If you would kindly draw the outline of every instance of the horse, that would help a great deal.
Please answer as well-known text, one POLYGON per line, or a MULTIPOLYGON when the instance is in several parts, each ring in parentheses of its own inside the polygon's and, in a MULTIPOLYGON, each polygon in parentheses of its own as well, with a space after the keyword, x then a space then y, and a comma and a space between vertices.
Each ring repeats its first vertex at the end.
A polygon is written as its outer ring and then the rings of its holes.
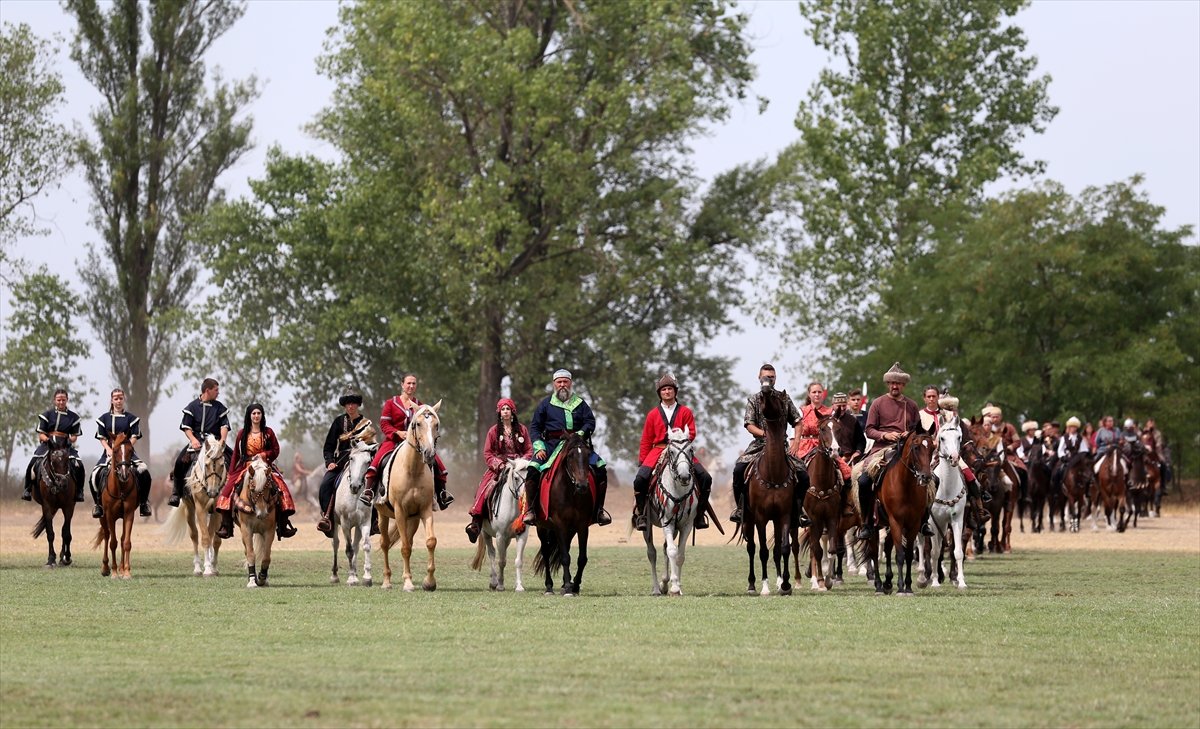
POLYGON ((118 433, 111 445, 112 455, 107 467, 106 483, 101 498, 103 513, 98 532, 93 542, 93 549, 104 544, 101 575, 131 579, 130 554, 132 545, 131 536, 134 520, 138 510, 137 471, 133 461, 133 447, 125 433, 118 433), (121 560, 117 561, 117 546, 116 523, 117 519, 122 519, 121 560))
POLYGON ((185 481, 186 491, 179 507, 175 508, 163 527, 164 541, 168 546, 179 542, 185 534, 190 535, 193 546, 193 574, 197 576, 215 576, 219 574, 217 567, 218 554, 222 540, 215 535, 221 519, 214 511, 215 502, 226 480, 227 468, 224 454, 225 444, 215 436, 207 435, 189 469, 185 481))
POLYGON ((515 541, 516 549, 514 565, 516 572, 515 592, 524 592, 523 577, 524 554, 529 532, 521 521, 522 507, 521 501, 525 493, 525 473, 532 462, 528 459, 516 458, 506 464, 498 476, 481 525, 481 531, 475 554, 470 565, 473 570, 480 570, 485 552, 490 562, 489 591, 505 591, 504 571, 506 566, 508 545, 515 541))
POLYGON ((48 545, 48 557, 45 567, 52 568, 57 565, 69 566, 73 563, 70 548, 72 539, 71 524, 76 501, 75 497, 78 486, 72 473, 70 443, 66 437, 55 435, 47 441, 48 451, 37 467, 37 486, 34 492, 37 501, 42 508, 42 514, 31 533, 35 539, 45 532, 48 545), (61 551, 56 557, 54 540, 53 517, 60 510, 63 515, 61 534, 61 551))
POLYGON ((583 572, 587 562, 587 545, 589 529, 595 512, 595 503, 591 488, 592 473, 589 464, 592 451, 590 443, 578 433, 568 433, 559 452, 561 461, 554 469, 549 483, 542 483, 540 488, 548 490, 548 513, 536 523, 540 546, 535 561, 535 573, 545 575, 545 595, 553 594, 553 573, 560 569, 563 573, 561 594, 566 597, 579 595, 583 572), (570 570, 570 547, 572 540, 577 538, 579 553, 573 579, 570 570))
POLYGON ((373 506, 362 501, 359 497, 365 485, 365 474, 378 445, 355 440, 346 464, 336 486, 334 506, 331 517, 333 560, 330 583, 335 584, 339 581, 338 572, 339 528, 346 544, 345 550, 349 568, 346 586, 354 586, 360 583, 357 573, 357 557, 361 554, 363 558, 363 568, 362 585, 372 587, 370 525, 373 506))
POLYGON ((1147 515, 1156 518, 1161 517, 1162 479, 1162 471, 1157 450, 1152 439, 1145 444, 1146 454, 1144 465, 1146 473, 1147 492, 1149 501, 1147 505, 1148 511, 1147 515))
POLYGON ((1127 481, 1128 485, 1128 497, 1133 527, 1137 528, 1139 515, 1149 516, 1154 502, 1154 495, 1157 484, 1151 482, 1151 467, 1155 472, 1155 480, 1158 480, 1157 466, 1156 459, 1147 458, 1145 448, 1139 443, 1134 443, 1130 455, 1130 467, 1127 481))
POLYGON ((947 530, 951 532, 951 544, 953 551, 954 563, 951 569, 958 589, 965 589, 963 532, 965 516, 968 506, 966 484, 957 463, 960 459, 962 432, 958 416, 942 414, 939 421, 937 436, 937 465, 934 472, 938 481, 938 487, 930 511, 930 521, 934 532, 928 552, 924 552, 925 547, 924 540, 920 541, 922 571, 918 578, 918 587, 940 587, 939 574, 944 541, 947 530))
POLYGON ((656 596, 665 593, 672 596, 682 596, 680 580, 688 538, 691 533, 698 508, 699 491, 693 475, 694 450, 688 432, 679 428, 673 428, 668 432, 667 446, 660 457, 657 480, 653 482, 651 492, 647 501, 647 528, 643 531, 652 579, 652 594, 656 596), (660 579, 657 570, 657 556, 653 533, 654 525, 660 526, 663 532, 664 550, 667 556, 668 567, 660 579))
POLYGON ((982 555, 984 548, 984 532, 990 521, 990 537, 987 543, 987 551, 995 553, 1011 552, 1011 529, 1012 515, 1016 510, 1019 478, 1011 464, 1005 457, 1002 444, 997 443, 996 447, 979 454, 982 466, 977 473, 981 489, 987 491, 993 497, 983 505, 991 516, 975 533, 976 551, 982 555))
POLYGON ((267 587, 271 555, 278 513, 277 505, 279 492, 270 464, 259 458, 252 458, 248 464, 240 486, 233 494, 232 505, 236 512, 244 549, 248 574, 247 588, 267 587), (255 545, 256 537, 258 542, 257 551, 255 545), (259 565, 256 572, 256 558, 259 565))
MULTIPOLYGON (((1051 472, 1044 446, 1041 440, 1036 440, 1027 451, 1028 496, 1030 500, 1029 515, 1031 533, 1042 533, 1044 526, 1044 513, 1048 496, 1051 489, 1051 472)), ((1020 531, 1024 533, 1024 521, 1023 514, 1020 518, 1020 531)))
POLYGON ((421 588, 427 591, 436 591, 435 566, 435 550, 437 542, 433 527, 434 482, 431 468, 436 458, 436 446, 440 430, 440 420, 438 413, 442 403, 440 399, 434 406, 422 405, 413 413, 404 439, 397 448, 387 473, 387 502, 377 505, 385 570, 383 589, 392 589, 392 572, 389 559, 390 548, 399 540, 403 562, 403 589, 407 592, 414 591, 411 568, 411 558, 414 537, 419 523, 423 526, 428 554, 427 572, 421 588), (389 528, 389 520, 394 518, 397 522, 395 532, 389 528))
POLYGON ((766 425, 764 450, 746 468, 747 495, 741 530, 735 531, 734 539, 739 536, 745 540, 749 563, 748 594, 770 595, 767 575, 768 545, 766 530, 768 522, 774 526, 774 560, 780 594, 791 595, 792 588, 789 562, 786 558, 793 532, 793 518, 796 477, 792 470, 787 452, 786 431, 787 424, 786 391, 778 391, 771 387, 765 387, 762 414, 766 425), (756 578, 754 566, 755 546, 755 532, 757 532, 760 547, 759 556, 763 576, 761 591, 755 589, 756 578))
POLYGON ((1127 472, 1118 447, 1112 447, 1101 458, 1097 472, 1096 486, 1093 490, 1091 521, 1093 531, 1098 531, 1097 518, 1103 508, 1107 527, 1111 531, 1124 532, 1127 524, 1127 491, 1126 484, 1127 472), (1117 524, 1113 524, 1114 512, 1118 512, 1117 524))
POLYGON ((841 584, 841 562, 845 552, 840 539, 845 496, 844 484, 837 460, 839 448, 834 426, 835 418, 831 415, 819 421, 817 446, 812 450, 808 465, 809 485, 802 498, 804 509, 812 522, 806 531, 809 560, 808 574, 811 590, 826 591, 830 587, 841 584), (831 565, 829 578, 823 573, 822 560, 827 553, 832 559, 836 555, 837 567, 831 565))
POLYGON ((912 596, 911 568, 919 534, 929 500, 933 477, 930 466, 934 449, 933 424, 926 430, 918 425, 914 429, 906 432, 898 442, 898 449, 881 477, 878 499, 887 517, 888 537, 884 544, 884 555, 886 567, 886 580, 880 580, 879 569, 875 570, 876 594, 890 592, 892 582, 892 556, 894 548, 898 587, 897 596, 912 596))
POLYGON ((1089 509, 1089 501, 1090 486, 1094 478, 1091 453, 1073 453, 1069 458, 1063 478, 1063 489, 1066 494, 1066 505, 1071 532, 1079 532, 1082 515, 1089 509))

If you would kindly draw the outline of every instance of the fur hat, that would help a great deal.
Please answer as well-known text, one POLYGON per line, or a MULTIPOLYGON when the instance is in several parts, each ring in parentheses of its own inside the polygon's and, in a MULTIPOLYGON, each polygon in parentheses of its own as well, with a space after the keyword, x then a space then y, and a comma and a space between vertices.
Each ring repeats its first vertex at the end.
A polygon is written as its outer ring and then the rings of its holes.
POLYGON ((568 370, 564 368, 559 368, 553 373, 552 380, 555 380, 561 378, 565 378, 573 381, 572 373, 568 370))
POLYGON ((1066 425, 1068 427, 1074 426, 1077 427, 1081 427, 1081 421, 1077 417, 1073 416, 1067 420, 1066 425))
POLYGON ((1022 431, 1025 432, 1036 431, 1040 424, 1036 421, 1027 421, 1022 424, 1022 431))
POLYGON ((845 392, 838 392, 833 395, 832 402, 834 405, 846 403, 848 402, 848 398, 845 392))
POLYGON ((949 394, 945 394, 939 397, 938 404, 939 408, 947 410, 956 411, 959 406, 959 399, 949 394))
POLYGON ((890 383, 894 382, 902 384, 907 384, 911 377, 901 369, 899 362, 895 362, 891 368, 882 376, 885 383, 890 383))
POLYGON ((363 402, 363 396, 352 386, 347 386, 344 390, 338 402, 339 406, 343 407, 350 403, 353 403, 361 406, 363 402))
POLYGON ((985 416, 991 415, 995 417, 1002 417, 1002 412, 1001 408, 991 404, 989 404, 982 409, 981 414, 985 416))
POLYGON ((678 384, 675 378, 669 373, 665 373, 655 381, 655 393, 659 392, 663 387, 672 387, 678 390, 678 384))

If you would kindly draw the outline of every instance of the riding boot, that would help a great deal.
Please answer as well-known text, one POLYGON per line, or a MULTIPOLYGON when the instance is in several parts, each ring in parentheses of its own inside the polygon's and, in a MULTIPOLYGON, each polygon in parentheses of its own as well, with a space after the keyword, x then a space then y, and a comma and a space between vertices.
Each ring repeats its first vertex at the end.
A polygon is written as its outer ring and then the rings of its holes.
POLYGON ((28 501, 32 501, 32 491, 33 485, 31 481, 27 478, 26 478, 23 491, 21 496, 21 500, 28 501))
POLYGON ((177 468, 172 475, 173 487, 173 491, 168 500, 168 505, 172 507, 178 507, 185 493, 184 475, 179 473, 177 468))
POLYGON ((1017 469, 1019 486, 1019 499, 1022 504, 1029 505, 1031 502, 1028 496, 1028 477, 1026 471, 1022 469, 1017 469))
POLYGON ((435 497, 440 510, 446 510, 454 502, 455 497, 447 491, 446 482, 444 478, 435 473, 434 481, 435 497))
POLYGON ((700 530, 709 528, 709 524, 706 516, 709 506, 712 484, 712 476, 705 471, 696 472, 695 477, 699 487, 700 496, 697 508, 697 512, 693 524, 694 529, 700 530))
POLYGON ((606 469, 598 469, 595 475, 596 489, 596 507, 594 520, 596 525, 601 526, 606 526, 612 523, 611 517, 605 509, 604 505, 607 487, 607 474, 606 469))
MULTIPOLYGON (((333 528, 331 518, 331 513, 334 503, 334 498, 330 498, 329 501, 318 522, 316 528, 326 536, 331 538, 333 535, 333 528)), ((372 511, 374 512, 373 506, 372 511)))
POLYGON ((149 498, 152 485, 152 477, 148 471, 138 471, 137 476, 138 486, 139 512, 141 517, 148 517, 152 516, 152 510, 149 503, 149 498))
POLYGON ((481 532, 482 522, 482 515, 471 515, 471 522, 466 526, 465 530, 471 544, 475 544, 481 532))
POLYGON ((92 516, 98 519, 103 517, 103 511, 101 503, 101 491, 98 482, 100 476, 103 471, 98 469, 88 481, 89 489, 93 499, 94 505, 92 516))
POLYGON ((75 502, 80 503, 85 501, 84 491, 85 485, 85 479, 82 465, 71 469, 76 485, 75 502))
POLYGON ((859 477, 858 486, 858 495, 863 522, 857 534, 859 540, 870 539, 875 530, 875 516, 873 482, 872 477, 865 472, 859 477))
POLYGON ((736 477, 732 483, 732 487, 735 506, 734 510, 730 513, 729 522, 736 524, 741 524, 743 520, 743 509, 746 497, 746 488, 744 483, 739 484, 736 477))
POLYGON ((797 471, 796 476, 794 511, 797 515, 797 528, 806 528, 811 526, 811 519, 804 510, 803 503, 804 497, 810 485, 810 481, 806 471, 797 471))
POLYGON ((644 531, 647 527, 647 520, 645 514, 647 495, 642 493, 635 492, 635 504, 633 512, 633 520, 634 528, 640 531, 644 531))
MULTIPOLYGON (((380 534, 378 511, 372 507, 371 518, 371 523, 369 532, 369 536, 372 536, 380 534)), ((329 535, 332 537, 332 530, 329 535)))
POLYGON ((281 518, 277 518, 276 527, 277 539, 280 540, 292 537, 297 533, 297 529, 291 524, 289 516, 285 514, 281 518))
POLYGON ((542 475, 541 470, 535 465, 530 465, 527 470, 525 483, 526 491, 526 501, 525 510, 521 518, 522 522, 527 525, 532 525, 536 523, 537 517, 537 503, 540 493, 540 483, 542 475))
POLYGON ((215 535, 224 540, 232 538, 234 525, 232 510, 221 510, 222 521, 215 535))
POLYGON ((931 517, 931 506, 926 506, 922 519, 920 534, 927 537, 934 537, 934 532, 930 523, 931 517))
POLYGON ((365 475, 364 484, 364 488, 359 498, 364 504, 371 505, 374 499, 374 486, 376 485, 377 473, 373 468, 369 468, 365 475))
POLYGON ((981 492, 978 485, 978 481, 974 479, 966 482, 967 493, 970 504, 975 508, 978 520, 984 520, 989 514, 982 504, 981 492))

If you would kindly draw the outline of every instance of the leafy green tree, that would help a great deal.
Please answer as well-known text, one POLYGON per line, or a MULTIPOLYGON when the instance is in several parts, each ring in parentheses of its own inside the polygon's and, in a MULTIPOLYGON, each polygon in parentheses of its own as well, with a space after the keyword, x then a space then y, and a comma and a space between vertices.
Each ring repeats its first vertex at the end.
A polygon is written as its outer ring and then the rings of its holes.
POLYGON ((5 475, 9 474, 14 451, 18 446, 36 446, 35 430, 38 416, 51 406, 55 387, 66 387, 76 401, 90 392, 85 381, 73 373, 76 366, 89 355, 89 345, 76 332, 70 305, 74 297, 63 279, 42 267, 32 273, 21 277, 14 283, 4 327, 5 333, 3 350, 0 354, 0 380, 6 384, 0 391, 0 451, 3 455, 5 475))
POLYGON ((4 23, 0 33, 0 171, 0 277, 6 277, 7 250, 15 238, 40 233, 32 209, 32 202, 41 192, 60 178, 68 168, 67 149, 63 143, 67 131, 53 119, 62 103, 64 88, 60 77, 50 65, 53 54, 50 43, 35 36, 27 25, 4 23))
POLYGON ((819 326, 834 353, 847 345, 847 336, 881 311, 880 296, 891 287, 893 274, 901 272, 981 198, 985 185, 1003 177, 1022 177, 1042 167, 1024 159, 1019 147, 1024 136, 1042 131, 1058 110, 1047 102, 1048 76, 1036 76, 1036 58, 1025 53, 1027 38, 1011 18, 1028 3, 1024 0, 801 0, 801 12, 810 23, 809 35, 837 64, 824 70, 800 107, 796 123, 802 137, 791 157, 797 163, 795 185, 804 231, 786 254, 778 307, 798 323, 797 331, 810 332, 819 326))
POLYGON ((269 344, 281 360, 280 375, 320 403, 332 401, 340 384, 352 378, 377 402, 394 391, 404 369, 424 377, 423 394, 447 393, 448 422, 473 422, 475 430, 450 437, 473 450, 495 418, 495 403, 506 380, 524 416, 545 393, 552 369, 567 365, 606 421, 610 447, 628 447, 638 438, 640 412, 653 400, 652 378, 665 368, 683 377, 689 400, 711 413, 731 413, 729 361, 699 355, 709 339, 731 325, 742 270, 736 253, 758 246, 774 200, 773 171, 760 163, 734 169, 717 179, 702 196, 687 160, 688 141, 726 113, 752 76, 743 18, 718 1, 575 4, 513 1, 490 3, 364 3, 347 6, 323 69, 339 82, 335 104, 315 123, 317 133, 340 148, 346 163, 337 167, 276 155, 253 200, 232 206, 214 237, 220 281, 234 296, 231 319, 265 316, 254 328, 274 335, 269 344), (257 302, 278 300, 286 295, 282 318, 257 302), (250 258, 262 267, 238 266, 250 258))
POLYGON ((93 197, 94 225, 103 243, 92 248, 79 272, 91 300, 112 303, 88 307, 88 318, 110 358, 113 378, 126 389, 130 408, 150 419, 190 324, 189 313, 197 304, 201 257, 194 235, 195 224, 221 195, 215 180, 249 148, 250 120, 237 118, 256 94, 254 79, 228 84, 216 76, 209 85, 203 59, 211 47, 240 17, 245 6, 230 0, 182 0, 144 5, 136 0, 120 0, 103 12, 97 0, 66 0, 65 7, 78 21, 70 56, 101 95, 104 103, 91 114, 95 138, 78 140, 77 149, 93 197))

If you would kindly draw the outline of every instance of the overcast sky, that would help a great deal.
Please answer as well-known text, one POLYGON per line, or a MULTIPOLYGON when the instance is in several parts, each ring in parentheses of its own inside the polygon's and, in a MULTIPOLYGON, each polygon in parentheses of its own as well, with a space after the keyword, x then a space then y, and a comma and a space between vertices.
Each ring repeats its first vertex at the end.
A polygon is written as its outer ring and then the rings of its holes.
MULTIPOLYGON (((1025 141, 1027 156, 1047 161, 1046 177, 1059 181, 1072 193, 1144 173, 1151 200, 1167 209, 1166 224, 1200 226, 1200 2, 1067 2, 1036 2, 1016 19, 1028 35, 1030 52, 1039 58, 1039 71, 1051 74, 1050 97, 1061 111, 1044 135, 1025 141)), ((230 79, 255 74, 265 87, 252 109, 256 147, 220 181, 233 197, 248 194, 247 179, 261 177, 265 152, 271 145, 332 158, 335 151, 307 136, 301 128, 329 101, 333 84, 316 73, 315 62, 337 17, 337 3, 330 0, 250 0, 245 16, 213 48, 207 62, 230 79)), ((750 31, 759 75, 746 102, 735 108, 728 122, 694 144, 696 169, 704 179, 737 164, 772 155, 798 137, 793 123, 798 103, 827 59, 809 41, 794 1, 762 0, 739 4, 751 16, 750 31), (759 115, 754 97, 767 97, 771 105, 759 115)), ((90 197, 78 174, 37 202, 37 212, 53 230, 49 237, 18 241, 16 255, 49 264, 81 290, 75 268, 87 244, 99 240, 89 224, 90 197)), ((44 0, 0 0, 0 21, 28 23, 37 35, 65 39, 57 64, 68 90, 62 121, 86 125, 88 112, 100 99, 66 55, 65 44, 74 26, 58 4, 44 0)), ((747 320, 744 332, 714 342, 715 350, 740 357, 734 375, 750 389, 760 362, 773 359, 780 368, 780 386, 799 391, 813 375, 808 352, 781 350, 778 327, 763 327, 747 320)), ((178 439, 179 408, 194 396, 195 383, 177 381, 174 394, 163 401, 152 419, 157 450, 178 439)), ((83 372, 102 393, 114 386, 102 348, 97 342, 83 372)), ((103 411, 107 398, 71 403, 88 420, 103 411)))

